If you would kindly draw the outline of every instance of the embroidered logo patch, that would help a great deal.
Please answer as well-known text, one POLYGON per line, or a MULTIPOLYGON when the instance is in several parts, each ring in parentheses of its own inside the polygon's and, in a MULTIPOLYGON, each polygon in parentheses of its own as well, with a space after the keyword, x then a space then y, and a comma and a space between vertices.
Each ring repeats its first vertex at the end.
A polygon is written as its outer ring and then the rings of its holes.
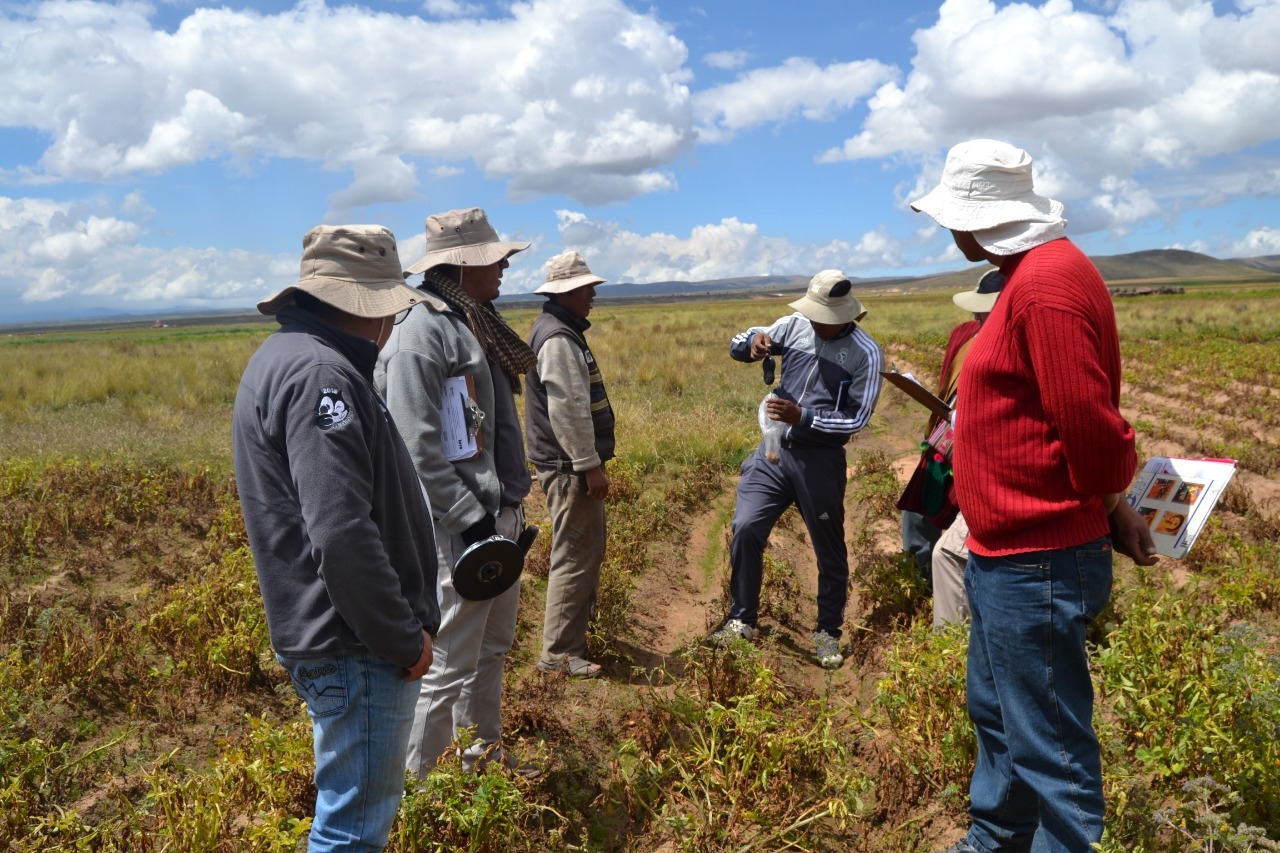
POLYGON ((343 398, 340 390, 332 388, 324 388, 316 410, 316 424, 322 430, 326 430, 339 426, 351 419, 352 413, 343 398))
POLYGON ((848 351, 843 349, 839 351, 837 356, 837 360, 840 365, 845 365, 848 359, 848 351))
POLYGON ((299 667, 298 672, 298 677, 302 679, 313 680, 328 675, 332 674, 338 670, 334 664, 325 664, 313 669, 309 669, 305 667, 299 667))

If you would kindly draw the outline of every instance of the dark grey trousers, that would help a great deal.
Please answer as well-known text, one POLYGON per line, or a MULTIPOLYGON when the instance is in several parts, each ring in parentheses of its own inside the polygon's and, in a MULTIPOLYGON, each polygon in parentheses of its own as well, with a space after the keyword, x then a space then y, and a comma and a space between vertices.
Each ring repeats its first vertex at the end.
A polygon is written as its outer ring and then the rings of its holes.
POLYGON ((818 629, 839 639, 848 595, 849 571, 844 532, 844 493, 846 485, 846 458, 843 448, 783 446, 778 464, 767 461, 759 448, 742 464, 730 545, 732 602, 729 617, 756 626, 763 573, 763 553, 773 527, 784 511, 795 503, 805 523, 818 561, 818 629))

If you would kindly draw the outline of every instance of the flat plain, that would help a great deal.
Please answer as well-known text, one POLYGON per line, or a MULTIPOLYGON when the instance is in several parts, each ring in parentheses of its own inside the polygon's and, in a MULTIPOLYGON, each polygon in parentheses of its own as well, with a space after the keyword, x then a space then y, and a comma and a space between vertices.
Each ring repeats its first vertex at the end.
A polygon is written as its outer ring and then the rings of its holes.
MULTIPOLYGON (((928 596, 900 551, 895 500, 914 461, 925 418, 918 404, 886 386, 871 426, 848 446, 847 534, 853 578, 842 669, 827 673, 808 659, 817 578, 802 521, 789 511, 770 540, 760 642, 715 650, 699 642, 726 609, 727 544, 737 467, 759 438, 754 411, 766 390, 759 367, 729 360, 731 335, 788 313, 784 298, 595 305, 591 338, 618 414, 619 458, 611 464, 610 545, 591 642, 607 677, 583 683, 536 672, 549 528, 536 485, 528 510, 545 528, 526 568, 517 645, 507 664, 507 743, 547 769, 533 782, 495 771, 467 777, 447 755, 436 773, 410 783, 391 850, 783 850, 930 851, 961 836, 974 743, 964 709, 964 630, 930 631, 928 596)), ((309 725, 269 649, 230 470, 230 411, 240 373, 271 323, 65 332, 0 338, 0 778, 0 843, 12 850, 294 851, 306 834, 312 798, 309 725)), ((1280 288, 1269 282, 1196 282, 1182 293, 1115 300, 1125 365, 1122 409, 1139 434, 1139 454, 1237 458, 1240 471, 1189 557, 1144 569, 1118 558, 1114 599, 1091 633, 1109 809, 1104 851, 1280 850, 1280 510, 1275 476, 1280 467, 1280 288)), ((948 329, 964 319, 944 291, 911 294, 866 293, 867 328, 898 367, 935 382, 948 329)), ((507 316, 523 334, 535 315, 521 308, 507 316)))

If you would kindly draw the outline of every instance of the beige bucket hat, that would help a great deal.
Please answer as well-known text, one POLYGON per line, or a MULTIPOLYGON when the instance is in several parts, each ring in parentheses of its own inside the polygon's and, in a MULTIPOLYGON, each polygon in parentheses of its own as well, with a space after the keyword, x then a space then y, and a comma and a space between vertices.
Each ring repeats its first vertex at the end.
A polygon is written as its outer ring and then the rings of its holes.
POLYGON ((1007 280, 1005 275, 997 269, 987 271, 981 276, 975 289, 962 291, 953 295, 953 302, 960 308, 965 311, 976 314, 983 314, 990 313, 994 307, 1000 292, 1007 280))
POLYGON ((574 249, 549 258, 545 265, 546 273, 546 282, 535 290, 534 293, 544 295, 564 293, 586 286, 604 283, 606 279, 592 274, 581 254, 574 249))
POLYGON ((1007 143, 988 139, 977 139, 957 144, 948 152, 940 184, 925 196, 910 205, 913 210, 926 213, 944 228, 957 231, 974 232, 1012 223, 1052 223, 1061 219, 1064 209, 1062 203, 1034 193, 1032 158, 1027 152, 1007 143))
POLYGON ((805 296, 789 305, 811 321, 826 324, 842 324, 861 321, 866 315, 866 309, 852 293, 852 283, 840 270, 823 270, 811 279, 805 296))
POLYGON ((405 270, 404 275, 418 274, 441 264, 451 264, 461 266, 484 266, 496 263, 530 247, 530 242, 502 242, 481 208, 451 210, 429 216, 425 222, 427 254, 405 270))
POLYGON ((365 318, 384 318, 405 311, 425 298, 422 293, 404 283, 394 235, 381 225, 321 225, 310 230, 304 237, 299 281, 258 304, 257 308, 263 314, 274 315, 283 307, 292 303, 294 291, 302 291, 346 313, 365 318))

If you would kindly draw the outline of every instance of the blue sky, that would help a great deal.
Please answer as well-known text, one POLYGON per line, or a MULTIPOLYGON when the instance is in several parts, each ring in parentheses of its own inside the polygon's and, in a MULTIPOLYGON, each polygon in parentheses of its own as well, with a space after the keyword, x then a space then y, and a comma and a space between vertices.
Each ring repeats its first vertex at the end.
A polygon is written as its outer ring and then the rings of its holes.
POLYGON ((84 316, 104 308, 130 312, 245 308, 296 278, 301 237, 315 223, 376 222, 395 231, 406 267, 424 252, 423 221, 430 212, 480 205, 503 236, 535 243, 507 272, 505 292, 528 292, 540 282, 545 258, 572 247, 610 281, 696 280, 762 274, 808 274, 832 266, 861 277, 925 273, 964 267, 948 236, 907 204, 937 182, 947 147, 974 136, 1005 139, 1033 153, 1039 190, 1066 203, 1069 235, 1095 256, 1156 248, 1188 248, 1224 258, 1280 252, 1280 0, 1104 0, 762 3, 595 0, 530 0, 520 3, 414 0, 373 3, 108 3, 58 0, 0 6, 0 290, 0 322, 84 316))

